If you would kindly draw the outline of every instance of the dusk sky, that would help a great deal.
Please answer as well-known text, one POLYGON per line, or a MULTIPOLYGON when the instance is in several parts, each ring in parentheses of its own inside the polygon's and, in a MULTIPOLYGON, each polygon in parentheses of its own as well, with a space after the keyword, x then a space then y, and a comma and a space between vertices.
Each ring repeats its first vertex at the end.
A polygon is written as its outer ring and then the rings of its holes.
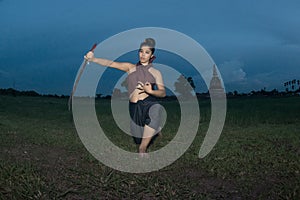
MULTIPOLYGON (((265 88, 269 90, 276 88, 280 91, 284 91, 283 82, 300 78, 300 1, 294 0, 266 0, 256 1, 234 0, 220 1, 212 0, 208 1, 192 0, 157 0, 145 1, 129 0, 125 1, 77 0, 72 1, 60 0, 0 0, 0 88, 8 88, 13 87, 18 90, 33 90, 42 94, 67 94, 71 92, 74 81, 84 55, 95 42, 100 42, 118 33, 131 29, 143 27, 160 27, 175 30, 183 33, 195 40, 204 47, 217 65, 221 74, 227 91, 233 91, 248 92, 265 88)), ((208 89, 196 83, 196 91, 204 91, 208 89)), ((130 60, 123 60, 135 62, 137 57, 130 60)))

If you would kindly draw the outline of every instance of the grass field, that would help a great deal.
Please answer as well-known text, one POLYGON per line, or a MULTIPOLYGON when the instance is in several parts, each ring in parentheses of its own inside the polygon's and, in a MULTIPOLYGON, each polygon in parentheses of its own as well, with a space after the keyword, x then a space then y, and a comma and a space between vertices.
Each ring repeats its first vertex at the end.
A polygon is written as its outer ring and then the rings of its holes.
MULTIPOLYGON (((228 99, 227 116, 221 137, 211 153, 203 159, 198 159, 198 152, 208 127, 210 116, 210 100, 200 100, 201 119, 198 133, 193 143, 187 152, 173 164, 158 171, 144 174, 134 174, 122 172, 108 168, 90 155, 81 142, 78 136, 73 122, 72 115, 67 108, 67 99, 39 97, 26 97, 0 96, 0 144, 1 148, 0 179, 0 199, 300 199, 300 97, 270 98, 272 97, 228 99)), ((121 147, 129 151, 135 151, 136 147, 130 137, 123 134, 115 125, 109 109, 110 102, 106 100, 97 100, 96 108, 100 123, 110 139, 121 147)), ((163 102, 168 114, 168 118, 161 137, 158 137, 150 151, 158 149, 167 144, 174 136, 178 123, 179 109, 176 102, 163 102)))

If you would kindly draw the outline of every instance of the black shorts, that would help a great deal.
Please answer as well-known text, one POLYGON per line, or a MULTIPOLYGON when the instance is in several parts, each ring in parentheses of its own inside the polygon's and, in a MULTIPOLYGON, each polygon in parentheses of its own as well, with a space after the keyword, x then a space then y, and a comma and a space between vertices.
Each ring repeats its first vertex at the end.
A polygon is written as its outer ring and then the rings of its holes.
POLYGON ((139 100, 139 101, 135 103, 129 102, 129 111, 131 119, 130 127, 132 135, 136 144, 140 144, 143 136, 144 126, 146 125, 152 128, 156 131, 156 133, 160 131, 161 125, 161 106, 157 101, 155 97, 153 97, 149 96, 143 100, 139 100))

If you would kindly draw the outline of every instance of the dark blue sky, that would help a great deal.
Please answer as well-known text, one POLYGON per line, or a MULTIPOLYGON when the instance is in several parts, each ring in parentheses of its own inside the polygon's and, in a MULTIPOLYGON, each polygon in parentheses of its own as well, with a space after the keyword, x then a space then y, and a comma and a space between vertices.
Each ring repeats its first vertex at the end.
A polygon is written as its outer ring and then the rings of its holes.
MULTIPOLYGON (((183 33, 194 39, 204 47, 216 63, 221 73, 227 91, 239 90, 245 92, 264 88, 284 90, 282 82, 300 78, 300 2, 295 0, 283 1, 276 0, 248 1, 241 0, 215 1, 183 0, 121 1, 78 0, 73 1, 59 0, 0 0, 0 88, 14 87, 19 90, 34 90, 40 93, 70 94, 76 74, 81 63, 83 55, 93 43, 103 41, 109 37, 129 29, 144 27, 162 27, 172 29, 183 33)), ((196 85, 196 90, 206 89, 196 85)))

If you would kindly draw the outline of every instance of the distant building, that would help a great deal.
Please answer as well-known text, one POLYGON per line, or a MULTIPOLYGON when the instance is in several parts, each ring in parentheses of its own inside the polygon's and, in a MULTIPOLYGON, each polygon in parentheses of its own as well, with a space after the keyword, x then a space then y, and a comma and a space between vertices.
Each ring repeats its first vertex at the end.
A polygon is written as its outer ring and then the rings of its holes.
POLYGON ((223 87, 220 79, 216 69, 216 67, 214 64, 213 69, 213 76, 210 82, 209 91, 211 98, 224 98, 226 94, 225 95, 225 91, 223 87))

